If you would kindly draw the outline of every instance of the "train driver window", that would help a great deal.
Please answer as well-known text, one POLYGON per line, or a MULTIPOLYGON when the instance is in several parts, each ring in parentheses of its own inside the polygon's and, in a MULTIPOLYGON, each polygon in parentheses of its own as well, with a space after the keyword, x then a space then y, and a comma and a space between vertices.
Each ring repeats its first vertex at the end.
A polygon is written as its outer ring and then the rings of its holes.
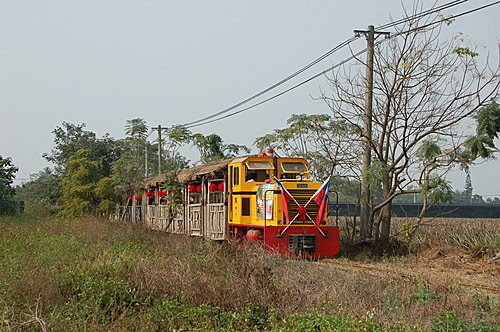
POLYGON ((247 171, 247 176, 246 174, 245 181, 248 182, 256 182, 256 181, 258 177, 257 173, 253 171, 247 171))
POLYGON ((271 170, 274 169, 273 165, 267 161, 250 161, 246 163, 246 171, 245 182, 264 182, 271 177, 271 170))
POLYGON ((282 173, 281 178, 284 179, 299 179, 303 180, 308 178, 308 171, 307 167, 304 163, 300 162, 283 162, 282 164, 281 162, 282 173))

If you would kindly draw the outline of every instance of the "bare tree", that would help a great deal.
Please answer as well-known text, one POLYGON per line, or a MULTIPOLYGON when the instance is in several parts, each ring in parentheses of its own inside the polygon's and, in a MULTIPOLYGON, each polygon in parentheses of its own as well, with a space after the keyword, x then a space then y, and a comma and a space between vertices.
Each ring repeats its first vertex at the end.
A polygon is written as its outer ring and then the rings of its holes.
MULTIPOLYGON (((392 200, 400 194, 417 191, 427 199, 446 199, 446 194, 438 195, 450 190, 444 177, 450 168, 459 163, 466 164, 481 156, 471 151, 464 128, 484 105, 497 95, 499 84, 499 70, 497 65, 492 70, 488 64, 488 58, 462 45, 463 41, 459 37, 443 43, 439 38, 445 22, 436 16, 425 20, 410 18, 419 10, 415 5, 412 13, 407 13, 408 19, 389 40, 376 42, 374 66, 374 97, 370 145, 372 150, 372 162, 369 172, 370 183, 382 190, 382 201, 372 202, 369 221, 370 237, 387 239, 390 234, 392 200), (418 190, 409 190, 410 185, 417 186, 418 190)), ((351 136, 351 140, 361 142, 365 86, 364 77, 364 62, 359 58, 356 66, 340 68, 328 78, 333 90, 331 94, 322 93, 321 97, 329 106, 335 118, 342 119, 359 128, 358 137, 351 136)), ((490 153, 480 157, 490 157, 490 153)))

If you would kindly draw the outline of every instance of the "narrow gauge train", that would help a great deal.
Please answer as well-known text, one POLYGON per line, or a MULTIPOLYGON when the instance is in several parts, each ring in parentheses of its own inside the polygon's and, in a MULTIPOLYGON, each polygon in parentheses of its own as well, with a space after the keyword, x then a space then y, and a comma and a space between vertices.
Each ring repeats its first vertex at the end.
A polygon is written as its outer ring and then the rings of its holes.
POLYGON ((260 155, 234 158, 217 161, 182 170, 177 175, 177 179, 183 186, 182 190, 183 206, 174 217, 161 198, 168 194, 165 182, 165 175, 147 179, 144 185, 145 193, 141 196, 136 196, 127 207, 121 209, 122 218, 142 222, 148 227, 172 233, 188 234, 216 240, 226 240, 247 243, 261 243, 266 251, 278 253, 287 256, 312 257, 332 257, 339 253, 339 226, 327 225, 328 184, 310 181, 308 163, 304 158, 287 158, 277 157, 271 153, 261 153, 260 155))

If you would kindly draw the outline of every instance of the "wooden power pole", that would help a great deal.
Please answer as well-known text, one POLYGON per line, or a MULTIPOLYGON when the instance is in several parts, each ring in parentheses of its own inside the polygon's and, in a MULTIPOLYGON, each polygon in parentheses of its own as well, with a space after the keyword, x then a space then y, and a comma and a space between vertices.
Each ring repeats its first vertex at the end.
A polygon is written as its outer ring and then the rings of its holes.
POLYGON ((148 142, 146 142, 145 149, 145 178, 148 178, 149 174, 148 165, 148 142))
POLYGON ((162 127, 161 125, 158 125, 158 127, 152 127, 153 130, 157 130, 158 132, 158 175, 161 175, 161 137, 161 133, 162 129, 167 129, 162 127))
POLYGON ((360 210, 360 218, 361 222, 360 229, 360 235, 361 239, 369 239, 371 236, 371 197, 368 173, 371 163, 372 120, 373 88, 373 66, 374 48, 375 34, 381 34, 388 35, 388 32, 376 32, 373 25, 369 25, 367 30, 353 30, 357 34, 365 34, 367 41, 366 76, 365 80, 366 84, 365 100, 364 115, 363 120, 364 124, 363 135, 363 153, 361 175, 360 210))

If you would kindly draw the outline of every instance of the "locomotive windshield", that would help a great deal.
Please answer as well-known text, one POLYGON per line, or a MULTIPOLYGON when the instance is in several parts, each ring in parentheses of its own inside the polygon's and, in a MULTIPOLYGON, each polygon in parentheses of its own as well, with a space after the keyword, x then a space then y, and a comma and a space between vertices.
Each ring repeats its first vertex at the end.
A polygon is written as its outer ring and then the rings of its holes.
POLYGON ((270 162, 266 161, 251 161, 247 162, 247 168, 250 169, 274 169, 273 165, 270 162))
POLYGON ((282 164, 282 168, 284 172, 289 173, 289 172, 294 173, 307 172, 307 169, 305 164, 300 162, 283 162, 282 164))

